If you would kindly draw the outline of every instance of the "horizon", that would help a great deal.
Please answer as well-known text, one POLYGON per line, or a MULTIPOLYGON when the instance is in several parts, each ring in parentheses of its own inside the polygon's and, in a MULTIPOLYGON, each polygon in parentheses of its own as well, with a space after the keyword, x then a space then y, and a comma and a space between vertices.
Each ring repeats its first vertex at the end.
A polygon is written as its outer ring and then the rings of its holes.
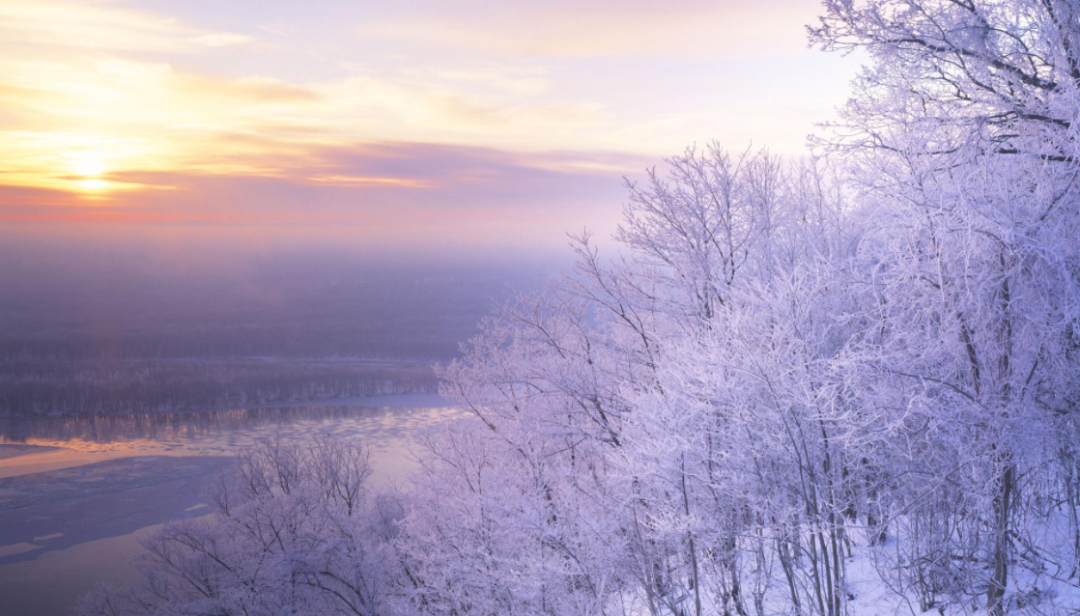
POLYGON ((804 152, 806 137, 844 101, 857 61, 809 49, 805 29, 820 9, 817 1, 625 3, 554 4, 469 2, 449 8, 433 1, 372 5, 345 2, 291 3, 135 2, 0 2, 0 222, 0 231, 57 246, 78 242, 138 246, 140 236, 259 251, 302 248, 399 253, 405 249, 444 254, 549 255, 565 243, 564 233, 589 227, 605 238, 619 221, 625 197, 623 182, 693 145, 718 141, 733 152, 760 146, 788 156, 804 152))

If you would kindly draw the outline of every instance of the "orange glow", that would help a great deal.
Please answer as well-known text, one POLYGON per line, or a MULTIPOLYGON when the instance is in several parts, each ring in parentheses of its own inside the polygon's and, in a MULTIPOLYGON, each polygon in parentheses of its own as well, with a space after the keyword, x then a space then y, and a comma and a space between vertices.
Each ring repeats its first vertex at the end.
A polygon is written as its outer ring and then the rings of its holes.
POLYGON ((419 189, 429 189, 437 186, 434 181, 422 179, 383 177, 363 177, 340 175, 328 175, 324 176, 315 176, 308 179, 317 184, 346 187, 376 187, 380 186, 419 189))
POLYGON ((768 62, 771 56, 807 56, 803 26, 817 8, 811 0, 766 0, 750 4, 689 1, 682 3, 584 3, 567 12, 531 3, 492 3, 479 21, 473 12, 432 5, 405 10, 390 2, 361 9, 338 0, 315 12, 301 3, 277 3, 268 18, 208 16, 198 7, 140 9, 135 2, 82 2, 75 0, 0 0, 0 187, 18 195, 18 213, 0 212, 0 217, 30 219, 41 195, 79 211, 102 210, 93 218, 176 219, 243 207, 249 222, 314 216, 312 205, 328 193, 344 203, 343 191, 396 193, 399 207, 437 200, 471 208, 479 191, 508 196, 528 176, 535 183, 526 198, 562 203, 571 195, 556 177, 634 174, 650 161, 716 137, 736 151, 754 140, 780 152, 801 152, 805 134, 843 100, 851 71, 817 55, 812 76, 797 64, 768 62), (479 160, 465 167, 451 157, 425 159, 426 147, 460 147, 479 160), (188 195, 182 214, 163 212, 162 188, 188 195), (441 195, 466 183, 471 192, 441 195))
POLYGON ((88 192, 94 193, 106 190, 111 185, 107 182, 99 179, 85 179, 76 181, 76 185, 81 189, 88 192))

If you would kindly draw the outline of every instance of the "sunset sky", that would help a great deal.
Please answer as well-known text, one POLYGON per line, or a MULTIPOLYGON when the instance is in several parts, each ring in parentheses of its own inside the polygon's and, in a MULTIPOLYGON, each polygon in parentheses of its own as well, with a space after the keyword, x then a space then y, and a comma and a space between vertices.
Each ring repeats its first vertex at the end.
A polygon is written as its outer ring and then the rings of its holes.
POLYGON ((857 61, 807 49, 804 27, 819 12, 816 0, 525 2, 370 2, 329 0, 0 1, 0 226, 93 233, 96 227, 136 226, 264 229, 267 234, 328 234, 340 241, 528 243, 588 224, 602 226, 616 216, 625 195, 620 180, 691 144, 717 140, 734 150, 760 144, 782 153, 801 153, 806 136, 843 101, 857 61))

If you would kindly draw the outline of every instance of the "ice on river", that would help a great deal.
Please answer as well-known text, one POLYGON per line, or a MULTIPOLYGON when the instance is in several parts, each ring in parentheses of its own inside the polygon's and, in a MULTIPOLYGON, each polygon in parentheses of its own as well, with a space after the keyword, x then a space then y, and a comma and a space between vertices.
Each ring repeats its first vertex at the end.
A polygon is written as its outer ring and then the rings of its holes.
POLYGON ((375 483, 401 482, 413 465, 410 453, 418 435, 429 427, 462 415, 436 395, 410 395, 288 407, 242 409, 201 413, 131 415, 111 417, 0 421, 0 604, 8 614, 64 614, 82 594, 102 582, 122 583, 138 575, 129 560, 141 550, 139 540, 168 520, 212 515, 214 508, 205 491, 230 465, 234 451, 264 437, 303 441, 324 433, 363 440, 371 449, 375 483))

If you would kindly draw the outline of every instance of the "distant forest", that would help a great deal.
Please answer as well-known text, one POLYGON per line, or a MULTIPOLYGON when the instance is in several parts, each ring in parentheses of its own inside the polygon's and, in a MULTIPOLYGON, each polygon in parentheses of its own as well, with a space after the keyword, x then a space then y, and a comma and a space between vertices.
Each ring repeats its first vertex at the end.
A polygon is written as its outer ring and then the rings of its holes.
POLYGON ((233 408, 288 401, 308 401, 355 397, 376 394, 431 392, 437 389, 431 364, 411 362, 392 363, 343 361, 308 362, 287 360, 175 361, 162 360, 110 362, 45 360, 33 362, 5 362, 0 377, 0 417, 19 417, 77 415, 102 415, 159 412, 181 412, 233 408))
POLYGON ((0 417, 16 417, 194 411, 287 401, 308 401, 387 393, 428 392, 437 389, 432 365, 456 358, 460 343, 477 334, 477 321, 514 289, 527 286, 536 273, 511 275, 491 268, 473 267, 455 271, 418 266, 383 268, 303 260, 299 265, 271 262, 241 275, 209 275, 204 279, 149 275, 121 268, 80 276, 54 271, 17 276, 12 272, 0 272, 7 292, 0 300, 0 417))

